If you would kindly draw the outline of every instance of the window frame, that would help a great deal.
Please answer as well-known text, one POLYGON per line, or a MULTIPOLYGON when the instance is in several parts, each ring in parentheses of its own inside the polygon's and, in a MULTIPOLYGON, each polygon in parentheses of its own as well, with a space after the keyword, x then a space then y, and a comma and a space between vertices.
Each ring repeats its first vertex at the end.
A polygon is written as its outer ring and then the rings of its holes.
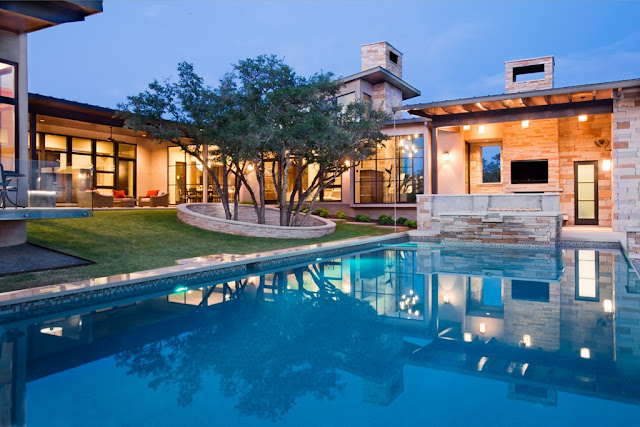
MULTIPOLYGON (((18 100, 19 96, 18 75, 19 74, 18 63, 1 58, 0 57, 0 62, 12 66, 14 75, 14 96, 13 98, 2 96, 0 94, 0 104, 12 105, 14 109, 14 162, 12 172, 20 173, 20 165, 19 158, 20 160, 19 141, 19 104, 18 100)), ((0 159, 3 151, 0 148, 0 159)))

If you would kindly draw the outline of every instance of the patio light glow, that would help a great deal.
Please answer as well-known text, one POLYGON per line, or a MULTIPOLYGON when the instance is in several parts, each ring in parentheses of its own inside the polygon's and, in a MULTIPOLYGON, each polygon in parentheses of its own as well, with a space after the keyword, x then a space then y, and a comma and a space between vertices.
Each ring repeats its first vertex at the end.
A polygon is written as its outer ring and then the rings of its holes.
POLYGON ((586 122, 587 120, 587 115, 579 115, 578 118, 579 122, 586 122))
POLYGON ((529 126, 529 120, 524 120, 521 122, 522 128, 528 128, 529 126))
POLYGON ((483 125, 479 125, 478 128, 478 133, 483 134, 485 133, 485 126, 483 125))
POLYGON ((449 293, 445 293, 443 296, 443 301, 444 303, 449 304, 450 302, 450 295, 449 293))
POLYGON ((450 160, 450 154, 449 152, 445 152, 442 154, 442 158, 443 162, 449 162, 450 160))
POLYGON ((346 167, 350 167, 351 166, 351 162, 349 160, 345 160, 344 164, 346 167))
POLYGON ((470 125, 464 125, 463 127, 463 131, 469 131, 471 127, 470 125))
POLYGON ((588 348, 581 348, 580 351, 580 355, 582 358, 589 359, 590 357, 590 349, 588 348))
POLYGON ((602 167, 603 171, 607 171, 611 170, 611 160, 609 159, 605 159, 604 161, 603 159, 602 167))
POLYGON ((484 323, 480 323, 479 328, 480 333, 482 334, 486 333, 486 324, 484 323))
POLYGON ((531 336, 529 335, 523 335, 523 337, 522 341, 523 345, 527 348, 531 346, 531 336))
POLYGON ((467 342, 471 342, 472 340, 472 334, 467 332, 468 333, 464 333, 464 341, 467 342))
POLYGON ((605 312, 609 313, 613 312, 613 307, 612 300, 609 299, 605 299, 603 303, 604 309, 605 312))

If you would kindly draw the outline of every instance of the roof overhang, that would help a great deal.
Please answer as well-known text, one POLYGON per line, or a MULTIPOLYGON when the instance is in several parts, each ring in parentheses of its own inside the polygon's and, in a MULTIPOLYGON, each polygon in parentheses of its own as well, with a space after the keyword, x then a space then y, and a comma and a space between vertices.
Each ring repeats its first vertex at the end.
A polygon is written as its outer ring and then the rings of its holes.
POLYGON ((98 1, 0 1, 0 29, 19 34, 28 33, 42 29, 65 23, 82 21, 88 16, 99 13, 103 11, 102 0, 98 1))
POLYGON ((124 126, 124 120, 115 116, 115 110, 107 108, 42 95, 29 93, 29 113, 92 123, 109 126, 120 127, 124 126))
POLYGON ((410 105, 395 107, 393 111, 407 111, 411 114, 432 119, 447 116, 457 116, 465 114, 494 112, 493 114, 505 113, 510 110, 527 109, 535 107, 541 111, 548 109, 553 106, 568 105, 578 110, 586 102, 598 105, 611 104, 615 90, 630 87, 640 87, 640 79, 625 80, 593 84, 574 86, 544 90, 477 97, 410 105))
POLYGON ((345 77, 339 80, 343 83, 347 83, 358 79, 363 80, 373 85, 385 82, 401 90, 402 94, 402 99, 404 100, 416 97, 421 95, 421 92, 398 77, 381 67, 377 67, 349 76, 345 77))

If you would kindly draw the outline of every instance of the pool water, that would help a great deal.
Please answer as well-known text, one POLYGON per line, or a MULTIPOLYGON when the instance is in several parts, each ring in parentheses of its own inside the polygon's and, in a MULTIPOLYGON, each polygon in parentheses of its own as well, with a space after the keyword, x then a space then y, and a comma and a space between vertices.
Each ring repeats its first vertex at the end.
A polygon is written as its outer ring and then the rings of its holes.
POLYGON ((635 422, 640 416, 640 280, 621 252, 612 250, 574 249, 532 252, 493 249, 475 250, 419 244, 386 247, 296 268, 246 276, 223 283, 205 283, 187 289, 178 282, 172 294, 123 301, 118 304, 2 325, 3 341, 0 362, 0 424, 63 425, 402 425, 597 425, 635 422))

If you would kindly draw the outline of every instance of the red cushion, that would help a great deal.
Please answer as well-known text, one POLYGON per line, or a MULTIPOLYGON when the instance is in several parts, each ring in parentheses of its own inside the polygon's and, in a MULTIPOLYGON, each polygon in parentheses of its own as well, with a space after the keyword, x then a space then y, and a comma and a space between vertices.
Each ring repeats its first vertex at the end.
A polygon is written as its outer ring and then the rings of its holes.
POLYGON ((149 190, 146 195, 145 197, 154 197, 158 195, 159 191, 160 190, 149 190))
POLYGON ((114 198, 118 199, 122 198, 126 198, 125 191, 123 190, 113 190, 112 189, 114 198))

